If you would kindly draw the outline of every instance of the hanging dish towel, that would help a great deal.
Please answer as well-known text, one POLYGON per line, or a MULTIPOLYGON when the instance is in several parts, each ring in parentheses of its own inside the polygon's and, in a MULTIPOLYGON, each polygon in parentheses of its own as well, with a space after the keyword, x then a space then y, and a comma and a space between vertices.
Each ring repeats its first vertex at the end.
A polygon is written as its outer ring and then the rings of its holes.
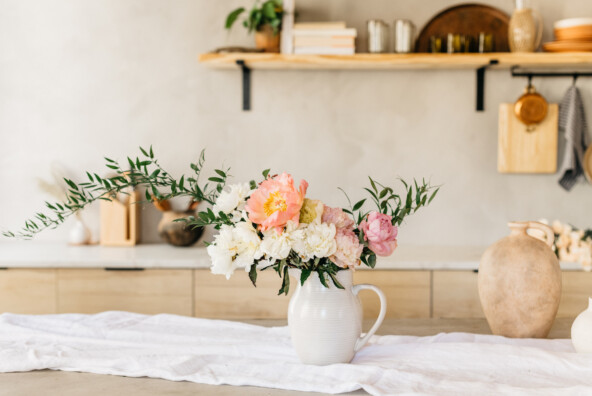
POLYGON ((565 94, 560 104, 559 118, 558 123, 559 130, 564 133, 566 141, 565 151, 563 161, 560 170, 560 176, 559 183, 565 190, 570 191, 583 173, 583 165, 584 154, 587 147, 588 133, 587 126, 583 104, 579 90, 575 85, 572 85, 565 94))

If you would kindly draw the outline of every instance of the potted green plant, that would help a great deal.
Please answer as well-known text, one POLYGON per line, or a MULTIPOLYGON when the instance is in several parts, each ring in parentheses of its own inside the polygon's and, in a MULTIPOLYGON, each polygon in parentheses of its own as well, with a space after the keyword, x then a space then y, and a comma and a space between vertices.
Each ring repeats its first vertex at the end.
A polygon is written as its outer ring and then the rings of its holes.
MULTIPOLYGON (((280 42, 280 36, 283 12, 282 4, 282 0, 267 0, 262 3, 258 0, 249 12, 247 17, 243 22, 243 26, 248 29, 249 33, 255 32, 255 42, 256 48, 268 52, 279 52, 280 42)), ((247 10, 243 6, 230 13, 227 17, 225 25, 226 29, 230 29, 234 24, 241 14, 247 10)))

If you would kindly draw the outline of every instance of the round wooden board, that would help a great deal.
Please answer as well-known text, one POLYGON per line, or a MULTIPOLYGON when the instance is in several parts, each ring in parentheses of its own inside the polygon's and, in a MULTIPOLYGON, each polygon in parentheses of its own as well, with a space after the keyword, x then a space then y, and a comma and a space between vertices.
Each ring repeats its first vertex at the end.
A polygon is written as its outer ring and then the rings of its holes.
POLYGON ((424 26, 417 39, 416 44, 416 52, 430 52, 430 36, 441 36, 444 40, 448 33, 468 35, 478 38, 480 32, 492 33, 494 41, 494 52, 509 52, 508 37, 508 30, 510 17, 504 12, 494 7, 478 4, 462 4, 443 10, 435 16, 424 26))
POLYGON ((592 41, 584 41, 580 42, 576 41, 555 41, 543 44, 544 51, 551 52, 588 52, 592 51, 592 41))

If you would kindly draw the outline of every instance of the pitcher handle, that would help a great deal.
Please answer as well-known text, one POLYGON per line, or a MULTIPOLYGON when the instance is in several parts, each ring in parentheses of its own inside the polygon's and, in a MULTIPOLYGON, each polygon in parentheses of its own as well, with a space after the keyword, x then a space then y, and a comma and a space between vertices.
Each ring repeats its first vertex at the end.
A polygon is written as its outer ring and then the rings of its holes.
POLYGON ((545 242, 548 246, 552 248, 555 241, 555 236, 552 228, 549 226, 545 224, 539 222, 529 221, 527 227, 529 229, 536 229, 542 231, 545 235, 545 242))
POLYGON ((535 42, 534 51, 536 52, 537 50, 540 46, 542 41, 543 27, 543 20, 541 15, 537 10, 533 9, 531 10, 537 22, 537 30, 535 42))
POLYGON ((373 334, 375 333, 382 323, 384 319, 386 312, 386 298, 383 292, 377 287, 373 285, 367 284, 360 284, 352 286, 352 290, 353 294, 357 296, 360 290, 371 290, 375 292, 378 296, 380 301, 380 311, 378 317, 376 321, 372 327, 367 333, 364 337, 359 337, 355 345, 354 352, 358 352, 368 341, 373 334))

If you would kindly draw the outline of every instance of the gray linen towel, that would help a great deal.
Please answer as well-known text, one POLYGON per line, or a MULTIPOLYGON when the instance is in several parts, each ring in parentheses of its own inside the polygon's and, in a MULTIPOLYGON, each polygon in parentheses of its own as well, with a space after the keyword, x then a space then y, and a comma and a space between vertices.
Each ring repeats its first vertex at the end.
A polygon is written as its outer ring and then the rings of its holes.
POLYGON ((588 134, 587 126, 583 104, 579 90, 575 85, 572 85, 565 94, 560 104, 560 109, 558 117, 558 129, 564 133, 566 141, 564 157, 560 170, 560 176, 559 183, 565 190, 570 191, 576 183, 578 178, 583 174, 583 168, 582 163, 587 146, 588 134))

